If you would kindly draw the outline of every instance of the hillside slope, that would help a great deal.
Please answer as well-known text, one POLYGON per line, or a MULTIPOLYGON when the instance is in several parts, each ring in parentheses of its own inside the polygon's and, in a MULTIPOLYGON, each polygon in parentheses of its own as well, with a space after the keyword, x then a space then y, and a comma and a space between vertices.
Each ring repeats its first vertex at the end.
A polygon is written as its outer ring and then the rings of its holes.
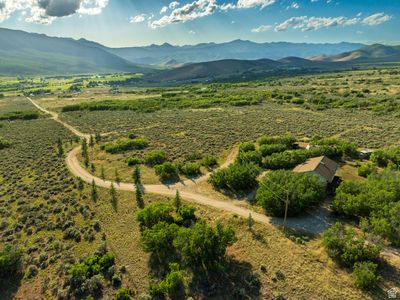
POLYGON ((54 74, 102 73, 113 72, 146 72, 147 70, 123 59, 102 49, 85 45, 72 39, 49 37, 44 35, 8 29, 0 28, 0 74, 5 75, 26 75, 39 74, 43 75, 54 74))
POLYGON ((367 46, 357 50, 329 56, 330 55, 326 55, 310 57, 310 59, 315 61, 334 62, 370 62, 385 61, 389 62, 393 61, 400 61, 400 46, 389 46, 378 44, 367 46))

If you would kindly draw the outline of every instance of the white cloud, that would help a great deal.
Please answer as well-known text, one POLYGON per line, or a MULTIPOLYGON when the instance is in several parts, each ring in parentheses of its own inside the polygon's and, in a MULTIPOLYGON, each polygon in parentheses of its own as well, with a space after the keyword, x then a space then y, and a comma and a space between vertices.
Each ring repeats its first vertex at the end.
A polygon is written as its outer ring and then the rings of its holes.
POLYGON ((196 33, 196 32, 192 30, 191 29, 188 33, 192 35, 195 35, 196 33))
POLYGON ((137 15, 130 18, 130 23, 140 23, 145 21, 147 16, 146 14, 139 14, 141 15, 137 15))
POLYGON ((262 25, 256 28, 251 29, 251 32, 256 33, 260 33, 271 30, 274 27, 271 25, 262 25))
POLYGON ((165 6, 163 6, 160 11, 160 14, 164 14, 168 11, 169 7, 165 6))
POLYGON ((213 14, 218 8, 216 0, 198 0, 187 4, 181 7, 174 9, 170 14, 159 19, 151 22, 149 22, 149 26, 154 29, 164 27, 171 24, 176 23, 182 23, 193 20, 213 14))
POLYGON ((295 9, 299 9, 300 8, 300 4, 296 2, 293 2, 290 7, 291 8, 295 9))
POLYGON ((283 31, 287 30, 291 28, 295 29, 299 29, 304 32, 304 31, 308 31, 317 30, 323 28, 339 26, 349 26, 359 24, 374 26, 379 25, 390 20, 391 16, 386 15, 383 13, 378 13, 362 19, 358 18, 347 18, 342 16, 338 17, 310 17, 306 16, 294 17, 290 18, 283 22, 279 24, 275 27, 275 31, 283 31))
POLYGON ((13 13, 18 11, 23 12, 26 16, 25 21, 46 24, 50 23, 57 18, 72 15, 77 13, 83 15, 96 15, 101 13, 104 8, 108 5, 108 0, 0 0, 0 22, 1 22, 9 18, 13 13))
POLYGON ((384 14, 386 13, 380 12, 382 13, 377 13, 367 17, 362 20, 362 24, 372 26, 374 26, 382 24, 391 20, 392 18, 391 16, 384 14))
POLYGON ((180 3, 176 1, 172 1, 169 5, 169 8, 173 10, 173 9, 177 8, 180 4, 180 3))
POLYGON ((246 8, 259 7, 264 8, 273 4, 277 1, 275 0, 238 0, 237 5, 238 8, 246 8))

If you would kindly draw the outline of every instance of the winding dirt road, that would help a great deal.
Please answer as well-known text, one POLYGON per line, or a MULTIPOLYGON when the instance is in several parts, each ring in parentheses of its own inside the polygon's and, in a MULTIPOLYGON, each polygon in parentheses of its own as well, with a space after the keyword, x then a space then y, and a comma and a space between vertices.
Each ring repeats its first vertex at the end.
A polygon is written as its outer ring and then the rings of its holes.
MULTIPOLYGON (((176 191, 179 191, 182 198, 193 203, 204 205, 239 215, 240 216, 246 218, 251 214, 254 220, 261 223, 268 224, 273 220, 274 220, 276 224, 276 220, 265 215, 227 201, 216 200, 200 194, 182 190, 182 188, 186 188, 208 180, 210 173, 208 173, 194 180, 187 180, 171 185, 144 185, 143 187, 146 192, 172 197, 176 195, 176 191)), ((122 183, 118 184, 115 182, 104 180, 89 173, 80 163, 77 157, 82 147, 78 146, 69 152, 66 157, 66 163, 71 173, 75 176, 90 184, 94 181, 96 186, 104 188, 110 188, 112 183, 117 190, 130 191, 134 192, 136 187, 131 183, 122 183)), ((45 113, 51 115, 52 119, 61 124, 73 133, 81 138, 89 139, 91 135, 83 133, 69 124, 59 119, 59 115, 55 112, 50 111, 42 107, 29 97, 27 98, 36 108, 45 113)), ((234 149, 228 156, 221 168, 229 166, 237 156, 238 150, 234 149)))

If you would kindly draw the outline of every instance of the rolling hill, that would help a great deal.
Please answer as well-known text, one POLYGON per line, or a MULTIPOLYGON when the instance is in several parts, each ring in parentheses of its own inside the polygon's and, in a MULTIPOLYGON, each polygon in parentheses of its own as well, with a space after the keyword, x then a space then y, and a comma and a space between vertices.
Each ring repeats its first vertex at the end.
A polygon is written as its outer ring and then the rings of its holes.
POLYGON ((172 82, 195 81, 203 82, 213 80, 244 79, 255 78, 270 75, 276 75, 286 73, 290 73, 312 71, 325 71, 329 69, 338 69, 346 67, 344 63, 322 62, 309 60, 297 57, 289 57, 278 60, 263 59, 257 60, 240 60, 230 59, 190 64, 170 70, 165 71, 147 76, 145 79, 154 82, 172 82))
POLYGON ((75 40, 67 38, 57 38, 44 35, 8 29, 0 28, 0 74, 5 75, 30 75, 71 74, 94 73, 127 72, 148 72, 149 69, 136 65, 124 59, 97 47, 85 45, 75 40))
POLYGON ((367 46, 357 50, 329 56, 330 55, 325 55, 310 57, 310 59, 314 61, 327 62, 353 62, 351 63, 360 62, 371 62, 369 63, 378 62, 393 62, 400 61, 400 46, 389 46, 378 44, 367 46))

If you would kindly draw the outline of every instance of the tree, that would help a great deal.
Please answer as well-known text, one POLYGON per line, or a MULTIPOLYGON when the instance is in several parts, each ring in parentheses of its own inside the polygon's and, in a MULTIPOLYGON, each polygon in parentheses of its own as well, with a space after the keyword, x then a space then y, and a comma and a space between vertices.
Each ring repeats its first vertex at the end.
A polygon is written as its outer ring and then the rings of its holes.
POLYGON ((144 206, 143 191, 142 193, 141 187, 137 185, 135 191, 137 205, 139 208, 143 208, 144 206))
POLYGON ((159 298, 163 298, 167 295, 169 299, 185 299, 185 281, 183 272, 180 270, 180 266, 176 263, 170 263, 169 266, 170 272, 166 275, 165 279, 160 282, 156 284, 150 284, 150 294, 154 297, 159 298))
POLYGON ((226 228, 219 223, 215 228, 209 226, 203 221, 199 221, 191 228, 181 228, 177 237, 174 242, 175 248, 179 250, 183 260, 188 266, 200 268, 204 270, 209 270, 212 268, 220 266, 225 257, 227 247, 236 241, 235 233, 231 227, 226 228))
POLYGON ((160 222, 149 228, 143 231, 141 239, 143 247, 145 251, 155 254, 160 262, 166 257, 170 256, 174 251, 174 247, 173 242, 178 233, 179 229, 179 225, 172 223, 160 222))
POLYGON ((105 166, 101 165, 101 174, 100 175, 102 180, 104 181, 105 179, 105 172, 104 167, 105 166))
POLYGON ((89 141, 89 145, 90 147, 94 147, 95 142, 94 139, 93 135, 90 135, 89 141))
POLYGON ((139 223, 142 230, 153 227, 156 224, 160 222, 173 223, 174 220, 172 216, 173 209, 172 205, 165 203, 153 203, 140 210, 137 214, 137 220, 139 223))
POLYGON ((117 208, 118 200, 117 196, 117 192, 115 188, 113 183, 111 183, 110 191, 111 203, 114 209, 116 210, 117 208))
POLYGON ((83 181, 79 176, 78 179, 77 187, 79 191, 83 191, 84 187, 84 183, 83 181))
POLYGON ((95 202, 97 201, 98 197, 96 185, 94 179, 92 180, 91 189, 91 199, 95 202))
POLYGON ((214 187, 214 188, 230 190, 235 192, 246 191, 253 188, 257 185, 257 177, 260 171, 259 167, 252 163, 234 163, 227 168, 215 171, 210 176, 209 181, 214 187))
POLYGON ((134 181, 135 186, 139 186, 143 185, 141 183, 141 176, 140 167, 137 165, 136 165, 132 176, 134 181))
POLYGON ((347 267, 353 267, 354 264, 358 262, 373 261, 377 261, 379 257, 382 246, 366 240, 364 237, 359 235, 352 227, 344 225, 339 222, 330 227, 323 235, 323 243, 329 255, 343 265, 347 267))
POLYGON ((100 142, 102 138, 100 133, 95 133, 95 142, 98 143, 100 142))
POLYGON ((288 216, 292 216, 303 213, 308 208, 316 205, 325 199, 326 191, 326 182, 322 181, 319 177, 315 175, 295 173, 291 171, 279 170, 267 173, 261 181, 256 194, 256 200, 265 210, 269 214, 280 217, 284 216, 286 203, 289 194, 288 216))
POLYGON ((58 156, 61 158, 64 154, 63 144, 61 139, 59 138, 58 137, 57 142, 58 156))
POLYGON ((161 150, 154 150, 145 154, 144 159, 146 164, 152 166, 163 164, 167 159, 167 156, 165 152, 161 150))
POLYGON ((248 230, 251 231, 254 224, 255 223, 253 218, 250 212, 249 215, 247 219, 247 222, 248 230))
POLYGON ((3 248, 0 252, 0 279, 3 278, 3 279, 8 278, 13 275, 21 271, 22 265, 22 260, 23 252, 19 249, 15 247, 10 245, 7 245, 3 247, 3 248))
POLYGON ((175 180, 179 178, 179 172, 178 167, 174 164, 170 162, 164 162, 163 164, 155 166, 155 173, 159 176, 161 180, 175 180))
POLYGON ((89 157, 87 145, 87 142, 85 138, 83 138, 81 144, 82 156, 84 160, 84 164, 87 168, 89 165, 89 157))
POLYGON ((115 169, 115 183, 116 181, 117 185, 120 185, 121 179, 119 175, 118 169, 115 169))
POLYGON ((179 193, 179 190, 177 190, 176 193, 176 195, 173 202, 174 204, 175 210, 178 212, 182 205, 182 201, 179 193))
POLYGON ((378 283, 380 279, 380 278, 377 274, 377 269, 378 265, 374 263, 370 262, 358 262, 354 264, 353 276, 354 280, 356 286, 363 289, 373 289, 378 283))

